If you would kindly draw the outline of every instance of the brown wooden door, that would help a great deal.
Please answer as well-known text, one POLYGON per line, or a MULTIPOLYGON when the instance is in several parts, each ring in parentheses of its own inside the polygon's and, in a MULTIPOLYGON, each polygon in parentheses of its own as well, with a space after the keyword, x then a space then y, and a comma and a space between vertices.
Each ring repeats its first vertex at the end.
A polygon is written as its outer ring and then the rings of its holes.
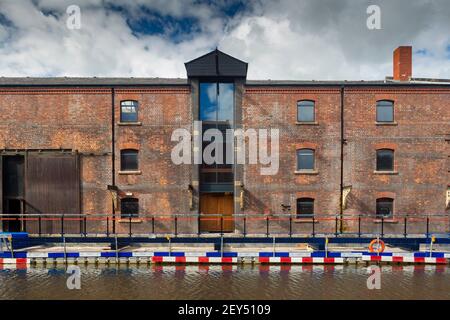
MULTIPOLYGON (((80 214, 80 185, 79 180, 78 157, 74 154, 29 154, 27 159, 26 176, 26 213, 61 214, 80 214)), ((62 231, 61 221, 56 220, 42 221, 41 226, 42 233, 58 233, 62 231)), ((76 233, 80 232, 80 222, 75 219, 64 221, 64 233, 76 233)), ((38 230, 38 224, 28 224, 27 231, 35 234, 38 230)))
POLYGON ((222 229, 224 233, 225 232, 234 232, 234 221, 232 217, 234 205, 233 204, 233 195, 219 194, 202 194, 200 197, 200 211, 201 215, 200 222, 200 232, 221 232, 222 229), (217 216, 218 214, 223 216, 217 216))

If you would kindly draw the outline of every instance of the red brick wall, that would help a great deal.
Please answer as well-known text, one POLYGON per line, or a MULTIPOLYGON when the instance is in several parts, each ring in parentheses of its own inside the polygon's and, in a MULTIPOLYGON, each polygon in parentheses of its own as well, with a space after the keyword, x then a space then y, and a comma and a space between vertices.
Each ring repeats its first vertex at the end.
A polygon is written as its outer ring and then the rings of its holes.
MULTIPOLYGON (((394 215, 407 214, 442 214, 446 212, 445 203, 445 192, 450 179, 446 162, 450 154, 449 146, 445 139, 450 130, 450 90, 402 88, 383 89, 377 88, 346 89, 345 100, 345 137, 347 141, 344 160, 344 185, 353 185, 345 213, 375 213, 376 199, 389 192, 394 199, 394 215), (376 158, 376 149, 387 147, 395 150, 394 163, 396 175, 375 174, 376 158), (376 104, 377 100, 394 100, 394 125, 376 125, 376 104)), ((403 226, 394 223, 389 228, 401 230, 403 226)))
MULTIPOLYGON (((255 213, 278 214, 283 213, 281 204, 291 205, 291 213, 296 214, 296 199, 300 197, 311 197, 315 199, 315 211, 317 215, 335 214, 339 212, 339 195, 340 173, 339 169, 340 149, 340 98, 339 89, 327 88, 322 89, 305 87, 280 89, 247 87, 243 100, 243 123, 244 129, 274 128, 280 131, 280 165, 278 174, 271 176, 260 175, 260 165, 246 165, 244 176, 245 201, 243 213, 255 213), (315 147, 315 166, 318 173, 312 174, 296 174, 296 150, 303 147, 315 147), (297 124, 297 100, 315 100, 316 112, 315 117, 317 124, 311 125, 297 124)), ((295 224, 293 232, 298 232, 311 226, 306 224, 295 224)), ((287 220, 280 220, 280 229, 287 226, 287 220)), ((318 227, 324 229, 331 226, 324 222, 318 227)))
MULTIPOLYGON (((116 182, 121 192, 122 198, 128 192, 139 199, 140 213, 141 219, 131 227, 137 232, 148 233, 151 228, 151 218, 152 214, 190 213, 188 187, 192 179, 192 167, 188 165, 174 165, 171 160, 171 151, 176 142, 171 142, 171 136, 174 129, 183 128, 191 130, 193 120, 190 101, 190 90, 186 88, 125 89, 117 89, 115 99, 116 109, 116 182), (140 174, 130 175, 120 174, 120 150, 130 148, 139 149, 139 166, 140 174), (135 100, 139 102, 138 113, 139 126, 127 126, 117 125, 120 121, 120 103, 124 100, 135 100)), ((156 232, 168 232, 173 229, 173 222, 161 220, 156 222, 156 232)), ((180 220, 179 232, 196 232, 184 221, 180 220)), ((119 223, 118 232, 128 231, 129 225, 126 219, 125 223, 119 223)))
POLYGON ((110 117, 111 95, 109 90, 101 89, 34 89, 13 88, 9 89, 0 89, 0 104, 2 111, 0 115, 0 149, 71 149, 80 153, 81 198, 81 211, 88 214, 111 212, 111 198, 106 190, 106 185, 111 183, 111 156, 107 154, 111 152, 111 124, 110 117))

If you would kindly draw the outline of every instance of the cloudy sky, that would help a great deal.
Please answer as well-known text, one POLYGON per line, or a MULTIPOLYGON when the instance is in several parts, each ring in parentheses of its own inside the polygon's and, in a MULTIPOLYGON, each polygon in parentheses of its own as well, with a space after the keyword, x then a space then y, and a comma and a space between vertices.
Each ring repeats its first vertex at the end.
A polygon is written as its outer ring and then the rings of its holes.
POLYGON ((186 77, 183 63, 217 48, 249 63, 248 79, 381 79, 392 74, 392 52, 398 45, 413 45, 413 76, 419 77, 450 78, 450 0, 257 0, 253 1, 227 0, 212 1, 184 0, 0 0, 0 76, 89 76, 186 77), (377 4, 381 10, 381 30, 367 29, 367 6, 377 4), (78 5, 81 10, 81 29, 67 28, 67 8, 71 5, 78 5))

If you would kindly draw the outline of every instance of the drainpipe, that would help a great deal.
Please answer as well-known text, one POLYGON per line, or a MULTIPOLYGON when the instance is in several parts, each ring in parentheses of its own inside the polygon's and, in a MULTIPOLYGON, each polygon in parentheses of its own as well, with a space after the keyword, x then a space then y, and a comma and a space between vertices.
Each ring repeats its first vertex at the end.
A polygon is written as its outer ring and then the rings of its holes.
MULTIPOLYGON (((115 187, 115 90, 113 86, 111 89, 111 141, 112 159, 111 163, 112 181, 112 186, 115 187)), ((113 234, 117 233, 116 232, 116 228, 115 209, 114 204, 113 202, 112 209, 112 219, 113 217, 112 228, 113 234)))
POLYGON ((340 211, 340 233, 343 233, 343 190, 344 186, 343 186, 344 152, 344 146, 345 142, 344 133, 344 93, 345 87, 343 84, 340 89, 340 97, 341 101, 340 104, 340 134, 341 138, 340 145, 340 207, 339 205, 340 211))

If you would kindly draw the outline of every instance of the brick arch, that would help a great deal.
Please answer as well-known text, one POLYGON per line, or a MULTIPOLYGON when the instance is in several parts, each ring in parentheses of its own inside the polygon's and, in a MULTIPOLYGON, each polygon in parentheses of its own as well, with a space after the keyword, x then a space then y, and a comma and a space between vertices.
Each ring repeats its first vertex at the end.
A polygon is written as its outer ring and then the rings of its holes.
POLYGON ((383 198, 390 198, 395 200, 396 196, 397 195, 393 192, 387 191, 380 191, 382 192, 377 192, 375 193, 376 199, 383 198))
POLYGON ((127 149, 131 149, 140 150, 140 144, 135 142, 131 142, 127 141, 129 142, 123 142, 119 143, 119 149, 122 150, 127 149))
POLYGON ((382 142, 374 144, 374 146, 376 150, 383 149, 390 149, 395 151, 398 147, 399 146, 395 143, 389 142, 382 142))
POLYGON ((295 146, 296 150, 305 149, 310 149, 317 150, 317 143, 309 142, 302 142, 300 143, 296 143, 295 146))
POLYGON ((316 192, 306 191, 295 192, 295 200, 299 199, 300 198, 310 198, 316 200, 317 196, 317 194, 316 192))

